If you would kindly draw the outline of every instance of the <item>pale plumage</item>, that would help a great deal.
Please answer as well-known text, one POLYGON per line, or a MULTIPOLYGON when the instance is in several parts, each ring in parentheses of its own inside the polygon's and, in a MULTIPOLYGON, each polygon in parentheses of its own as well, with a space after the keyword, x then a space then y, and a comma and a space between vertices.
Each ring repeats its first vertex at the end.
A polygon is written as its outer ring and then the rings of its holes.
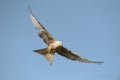
POLYGON ((54 57, 55 52, 62 56, 66 57, 67 58, 75 61, 79 61, 87 63, 104 63, 102 62, 92 61, 80 56, 79 56, 70 50, 66 49, 68 48, 63 47, 62 42, 60 41, 56 41, 52 36, 47 30, 47 28, 46 30, 43 26, 37 19, 34 15, 32 11, 30 9, 30 15, 32 22, 34 26, 34 27, 40 30, 38 33, 38 34, 40 37, 41 38, 42 38, 45 43, 46 43, 48 47, 43 49, 35 50, 33 51, 36 52, 44 56, 45 56, 45 57, 49 62, 51 65, 54 57))

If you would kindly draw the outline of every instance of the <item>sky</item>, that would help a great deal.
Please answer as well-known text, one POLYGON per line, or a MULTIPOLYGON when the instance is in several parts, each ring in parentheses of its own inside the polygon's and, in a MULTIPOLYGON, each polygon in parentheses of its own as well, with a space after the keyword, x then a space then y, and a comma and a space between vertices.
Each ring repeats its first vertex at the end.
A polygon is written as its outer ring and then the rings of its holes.
POLYGON ((120 80, 120 43, 120 0, 0 0, 0 80, 120 80), (42 56, 31 51, 35 49, 41 49, 47 47, 43 41, 39 38, 37 34, 38 30, 34 28, 29 16, 28 6, 31 6, 32 10, 38 19, 44 26, 52 35, 55 39, 63 42, 63 45, 77 54, 91 60, 98 61, 103 61, 104 63, 100 65, 96 64, 90 64, 78 62, 78 61, 74 62, 56 54, 54 58, 53 64, 54 65, 50 66, 46 59, 42 56))

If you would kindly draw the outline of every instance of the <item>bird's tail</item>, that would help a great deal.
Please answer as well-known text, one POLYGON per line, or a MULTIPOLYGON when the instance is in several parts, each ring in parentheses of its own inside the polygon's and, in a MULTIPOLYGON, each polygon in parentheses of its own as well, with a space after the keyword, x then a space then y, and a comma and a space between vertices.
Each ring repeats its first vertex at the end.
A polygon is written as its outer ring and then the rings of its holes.
POLYGON ((51 66, 52 64, 52 63, 54 56, 55 53, 49 53, 47 52, 47 48, 42 49, 34 50, 33 51, 42 55, 45 56, 45 57, 48 61, 50 64, 51 66))

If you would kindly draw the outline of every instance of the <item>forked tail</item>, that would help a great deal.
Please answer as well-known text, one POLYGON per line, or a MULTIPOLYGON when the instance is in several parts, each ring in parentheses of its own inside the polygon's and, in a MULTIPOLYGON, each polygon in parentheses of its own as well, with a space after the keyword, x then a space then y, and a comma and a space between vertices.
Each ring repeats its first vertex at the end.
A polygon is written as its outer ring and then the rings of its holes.
POLYGON ((42 49, 34 50, 33 51, 42 55, 47 59, 50 64, 51 66, 52 64, 52 63, 54 56, 55 53, 49 53, 47 52, 47 48, 42 49))

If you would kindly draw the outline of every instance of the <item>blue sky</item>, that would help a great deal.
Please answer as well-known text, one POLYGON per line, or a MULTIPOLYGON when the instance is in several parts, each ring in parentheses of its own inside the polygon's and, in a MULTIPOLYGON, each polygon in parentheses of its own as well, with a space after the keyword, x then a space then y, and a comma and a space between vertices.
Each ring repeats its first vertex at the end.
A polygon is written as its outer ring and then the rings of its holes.
POLYGON ((119 80, 120 78, 120 69, 119 71, 120 65, 120 28, 120 0, 0 0, 0 80, 119 80), (43 56, 37 54, 31 51, 33 50, 46 47, 42 40, 37 35, 38 30, 35 29, 32 24, 30 19, 29 12, 27 8, 30 5, 34 13, 37 17, 39 21, 43 24, 54 37, 57 41, 58 40, 62 41, 64 46, 70 49, 78 54, 91 60, 104 61, 105 63, 101 65, 81 63, 82 62, 74 62, 67 59, 56 54, 53 62, 53 66, 50 66, 43 56))

